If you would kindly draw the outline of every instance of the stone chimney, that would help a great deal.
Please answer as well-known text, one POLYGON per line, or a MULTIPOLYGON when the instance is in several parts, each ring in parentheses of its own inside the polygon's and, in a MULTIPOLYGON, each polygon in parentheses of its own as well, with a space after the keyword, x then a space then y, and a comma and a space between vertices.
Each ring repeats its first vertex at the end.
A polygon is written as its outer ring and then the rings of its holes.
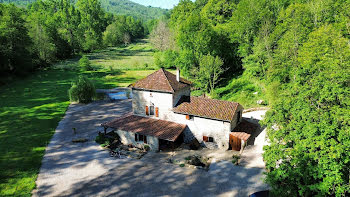
POLYGON ((176 79, 179 83, 180 81, 180 70, 181 69, 177 68, 176 77, 176 79))

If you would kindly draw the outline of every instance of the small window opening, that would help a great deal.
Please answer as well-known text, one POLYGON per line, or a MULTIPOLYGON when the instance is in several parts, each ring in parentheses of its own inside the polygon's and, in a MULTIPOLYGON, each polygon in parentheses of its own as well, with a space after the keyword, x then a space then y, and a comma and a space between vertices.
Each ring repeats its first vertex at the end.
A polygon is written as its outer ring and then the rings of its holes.
POLYGON ((189 120, 194 120, 194 116, 192 115, 186 115, 186 119, 189 120))
POLYGON ((155 108, 152 104, 150 107, 150 115, 152 115, 150 116, 155 115, 155 110, 154 112, 155 108))
POLYGON ((213 137, 203 136, 203 141, 206 142, 214 142, 214 138, 213 137))
POLYGON ((137 142, 144 141, 142 142, 147 143, 147 136, 139 134, 135 134, 135 141, 137 142))

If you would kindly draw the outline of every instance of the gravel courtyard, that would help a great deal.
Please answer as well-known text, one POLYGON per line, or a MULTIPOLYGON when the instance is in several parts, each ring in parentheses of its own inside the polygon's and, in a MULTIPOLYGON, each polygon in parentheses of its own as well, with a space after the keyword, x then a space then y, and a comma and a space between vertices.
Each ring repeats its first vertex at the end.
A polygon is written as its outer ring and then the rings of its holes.
POLYGON ((33 191, 33 196, 246 196, 257 191, 264 190, 269 187, 262 182, 264 169, 259 166, 235 166, 229 162, 213 162, 208 171, 193 169, 149 159, 117 159, 109 156, 109 153, 94 142, 97 131, 102 130, 100 124, 131 111, 131 100, 120 100, 114 102, 100 101, 85 105, 74 104, 70 106, 64 118, 59 124, 53 137, 47 148, 36 183, 38 188, 33 191), (73 143, 72 139, 85 138, 89 141, 82 143, 73 143))

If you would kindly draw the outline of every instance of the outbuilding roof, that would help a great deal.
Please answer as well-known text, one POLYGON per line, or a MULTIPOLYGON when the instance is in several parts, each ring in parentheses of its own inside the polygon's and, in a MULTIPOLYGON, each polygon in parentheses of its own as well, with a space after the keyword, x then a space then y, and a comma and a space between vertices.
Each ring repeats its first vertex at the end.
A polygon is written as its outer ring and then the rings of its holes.
POLYGON ((242 118, 242 120, 233 130, 230 134, 236 137, 245 141, 247 141, 251 135, 255 134, 258 128, 258 125, 248 121, 246 118, 242 118))
POLYGON ((176 81, 176 75, 161 68, 157 71, 138 81, 130 86, 133 88, 140 89, 158 91, 173 93, 185 87, 190 86, 191 82, 185 79, 180 77, 180 81, 176 81))
POLYGON ((174 142, 184 130, 186 127, 186 125, 168 121, 150 118, 140 116, 132 115, 127 115, 121 118, 117 118, 109 122, 103 123, 102 126, 116 129, 124 131, 136 133, 144 135, 153 136, 157 138, 174 142))
POLYGON ((172 110, 176 113, 178 113, 192 115, 206 118, 226 121, 230 122, 232 121, 237 110, 239 105, 239 103, 227 101, 198 97, 193 97, 183 96, 180 100, 178 105, 172 110))

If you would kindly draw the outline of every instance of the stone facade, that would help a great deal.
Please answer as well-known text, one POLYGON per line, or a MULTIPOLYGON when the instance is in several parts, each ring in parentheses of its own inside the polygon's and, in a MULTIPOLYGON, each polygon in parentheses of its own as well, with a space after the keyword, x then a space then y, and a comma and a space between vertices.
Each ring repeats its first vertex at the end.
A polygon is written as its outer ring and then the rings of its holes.
POLYGON ((186 124, 188 126, 184 132, 184 142, 186 143, 191 142, 195 137, 203 146, 212 147, 210 148, 216 147, 222 149, 228 149, 229 145, 229 136, 230 132, 234 129, 239 119, 240 122, 243 108, 240 104, 238 107, 238 109, 231 123, 227 121, 217 120, 194 116, 189 120, 186 119, 186 114, 181 114, 175 113, 171 110, 179 101, 182 96, 190 96, 190 87, 180 90, 173 94, 169 93, 132 89, 133 99, 132 103, 133 107, 133 113, 137 115, 146 116, 146 106, 154 105, 154 107, 158 107, 159 117, 151 116, 148 117, 155 118, 175 122, 182 124, 186 124), (213 137, 214 142, 203 142, 203 136, 213 137), (239 118, 237 117, 239 114, 239 118))
POLYGON ((136 115, 146 116, 146 106, 150 106, 153 105, 154 107, 158 107, 159 111, 159 118, 165 120, 166 120, 169 113, 173 107, 173 94, 160 92, 141 90, 137 90, 133 89, 132 92, 133 96, 132 105, 133 109, 133 113, 136 115))
POLYGON ((182 96, 190 96, 191 91, 189 86, 187 87, 186 87, 178 91, 173 94, 173 107, 175 107, 176 103, 177 105, 179 101, 182 96))
MULTIPOLYGON (((142 141, 135 141, 135 134, 136 133, 124 131, 118 130, 114 132, 117 133, 120 137, 121 143, 125 144, 126 145, 131 144, 137 147, 141 148, 146 144, 142 141)), ((159 142, 158 138, 151 136, 146 136, 147 138, 147 144, 150 148, 151 151, 155 151, 159 150, 159 142)))
MULTIPOLYGON (((142 90, 133 89, 132 92, 133 96, 132 105, 133 109, 133 113, 137 115, 146 116, 146 106, 150 106, 153 105, 154 107, 158 107, 159 115, 159 119, 172 121, 172 113, 173 115, 172 109, 177 103, 181 97, 182 96, 189 96, 190 94, 190 89, 189 87, 181 90, 173 94, 171 93, 161 92, 142 90)), ((153 118, 157 118, 154 115, 153 118)))
POLYGON ((187 142, 191 141, 194 137, 204 146, 206 146, 206 142, 203 142, 203 136, 213 137, 214 141, 218 148, 223 149, 228 149, 229 138, 229 134, 231 130, 231 125, 229 122, 218 120, 209 119, 195 116, 188 120, 186 119, 186 115, 173 113, 172 119, 168 121, 179 122, 177 123, 186 124, 189 130, 184 133, 184 141, 187 142))
MULTIPOLYGON (((243 109, 242 105, 231 103, 226 101, 210 100, 202 101, 198 102, 199 97, 191 97, 191 82, 181 78, 178 70, 176 76, 170 72, 160 69, 147 77, 140 80, 131 86, 133 98, 132 101, 133 114, 139 116, 175 122, 183 125, 182 129, 186 126, 183 131, 184 142, 191 142, 195 139, 204 146, 211 148, 229 149, 229 137, 230 133, 236 126, 239 121, 241 121, 243 109), (179 103, 183 96, 190 98, 195 98, 194 100, 184 101, 179 103), (187 105, 182 112, 177 109, 184 105, 187 105), (206 142, 203 140, 205 135, 205 139, 211 139, 206 142)), ((135 142, 135 133, 122 131, 117 131, 123 144, 132 144, 136 146, 143 146, 145 142, 135 142)), ((152 150, 159 150, 159 141, 157 137, 147 136, 147 143, 152 150)))
MULTIPOLYGON (((223 120, 211 119, 214 117, 205 118, 200 115, 194 116, 190 115, 190 120, 186 119, 186 114, 180 114, 185 112, 174 112, 173 109, 178 106, 180 99, 184 96, 191 96, 190 82, 183 82, 184 78, 180 80, 179 70, 175 78, 173 74, 161 68, 160 70, 137 82, 132 88, 133 101, 132 99, 133 114, 141 116, 169 121, 187 125, 186 129, 183 132, 184 142, 190 142, 196 139, 204 146, 211 148, 229 149, 229 137, 230 133, 236 126, 239 121, 241 121, 243 108, 240 104, 236 107, 232 113, 234 113, 232 120, 224 119, 223 120), (213 142, 203 142, 203 136, 210 137, 213 142), (146 114, 146 110, 149 113, 154 110, 154 114, 150 115, 146 114)), ((124 134, 128 138, 132 138, 131 141, 134 140, 134 136, 128 136, 124 134)), ((159 146, 159 142, 153 147, 156 148, 159 146)), ((233 109, 231 104, 230 109, 233 109)), ((211 107, 215 108, 215 105, 211 107)))

